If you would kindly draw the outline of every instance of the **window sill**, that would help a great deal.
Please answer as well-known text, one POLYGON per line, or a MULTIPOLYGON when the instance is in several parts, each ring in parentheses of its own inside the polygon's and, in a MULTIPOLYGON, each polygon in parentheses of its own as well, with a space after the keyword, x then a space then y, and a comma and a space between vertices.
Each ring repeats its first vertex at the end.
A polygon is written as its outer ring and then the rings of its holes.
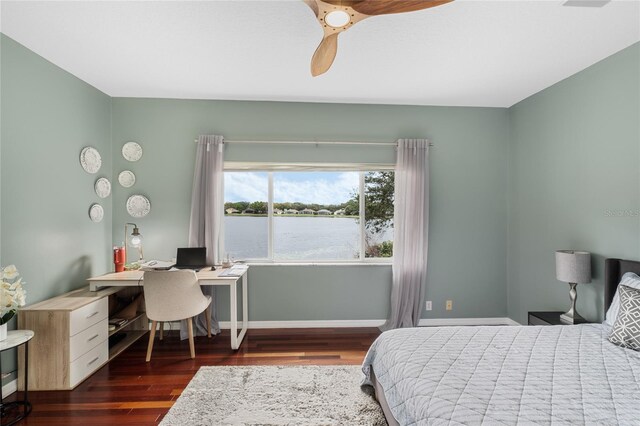
POLYGON ((332 266, 330 267, 342 266, 393 266, 391 261, 386 262, 382 261, 351 261, 339 262, 331 261, 325 262, 315 261, 302 261, 298 262, 292 261, 275 261, 271 262, 265 261, 247 261, 242 263, 252 266, 332 266))

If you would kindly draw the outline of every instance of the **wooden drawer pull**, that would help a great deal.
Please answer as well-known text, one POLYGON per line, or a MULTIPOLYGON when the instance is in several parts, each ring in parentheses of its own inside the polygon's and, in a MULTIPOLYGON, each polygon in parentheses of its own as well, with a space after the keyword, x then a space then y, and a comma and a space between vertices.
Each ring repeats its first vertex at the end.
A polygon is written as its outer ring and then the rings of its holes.
POLYGON ((98 337, 99 337, 99 334, 97 334, 87 340, 89 342, 93 340, 98 337))
POLYGON ((97 311, 93 313, 88 316, 86 316, 86 319, 88 319, 98 314, 100 312, 98 311, 97 311))
POLYGON ((99 356, 95 358, 86 364, 88 365, 86 366, 89 366, 95 362, 98 361, 100 357, 99 356))

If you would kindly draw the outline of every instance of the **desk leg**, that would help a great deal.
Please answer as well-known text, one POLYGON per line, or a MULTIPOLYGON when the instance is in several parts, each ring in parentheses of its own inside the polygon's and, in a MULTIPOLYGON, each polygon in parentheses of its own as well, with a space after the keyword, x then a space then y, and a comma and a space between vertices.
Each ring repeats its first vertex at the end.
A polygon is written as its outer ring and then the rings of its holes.
POLYGON ((237 332, 237 280, 229 287, 230 293, 230 324, 231 344, 231 348, 236 351, 239 347, 237 332))
POLYGON ((242 278, 242 295, 243 311, 242 328, 239 335, 238 331, 237 296, 238 284, 237 280, 230 287, 230 319, 231 347, 233 350, 237 350, 242 342, 246 333, 248 326, 248 306, 247 283, 247 274, 245 273, 242 278))
POLYGON ((244 336, 248 327, 248 294, 247 273, 245 273, 242 278, 242 286, 243 308, 243 328, 241 332, 241 340, 244 336))

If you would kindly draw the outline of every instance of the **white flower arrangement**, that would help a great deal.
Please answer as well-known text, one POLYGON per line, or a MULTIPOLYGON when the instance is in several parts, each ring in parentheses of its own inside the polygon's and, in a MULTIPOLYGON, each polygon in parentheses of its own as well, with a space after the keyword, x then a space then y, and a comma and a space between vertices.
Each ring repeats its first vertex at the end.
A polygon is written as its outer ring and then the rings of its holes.
POLYGON ((13 264, 0 269, 1 275, 0 300, 0 325, 5 324, 13 318, 17 312, 18 308, 24 306, 26 302, 26 292, 23 286, 23 282, 16 267, 13 264))

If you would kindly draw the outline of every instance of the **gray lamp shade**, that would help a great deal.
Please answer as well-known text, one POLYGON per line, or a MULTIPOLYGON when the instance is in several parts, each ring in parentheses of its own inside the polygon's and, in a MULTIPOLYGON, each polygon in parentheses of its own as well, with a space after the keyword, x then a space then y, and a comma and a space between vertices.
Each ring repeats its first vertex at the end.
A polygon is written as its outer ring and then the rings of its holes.
POLYGON ((591 282, 591 255, 589 252, 568 250, 559 250, 555 252, 556 264, 556 278, 560 281, 570 283, 587 283, 591 282))

